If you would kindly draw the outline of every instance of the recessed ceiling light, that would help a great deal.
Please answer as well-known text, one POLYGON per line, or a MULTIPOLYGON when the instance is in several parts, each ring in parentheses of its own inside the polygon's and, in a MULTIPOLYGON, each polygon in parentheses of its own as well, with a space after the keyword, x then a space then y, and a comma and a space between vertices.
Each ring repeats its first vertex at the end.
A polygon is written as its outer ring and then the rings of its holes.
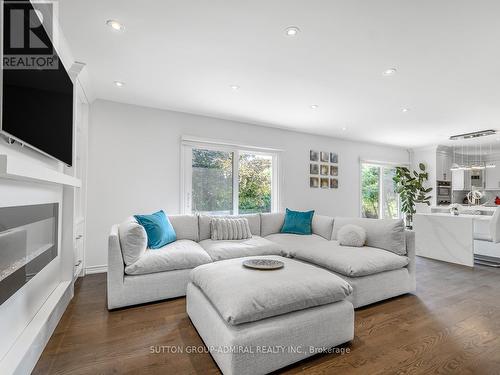
POLYGON ((346 131, 347 129, 347 127, 345 126, 341 128, 342 131, 346 131))
POLYGON ((300 31, 300 29, 298 27, 294 26, 290 26, 285 29, 285 32, 286 36, 293 37, 297 35, 300 31))
POLYGON ((397 70, 396 68, 388 68, 390 69, 386 69, 383 73, 384 76, 394 76, 392 75, 396 74, 397 70))
POLYGON ((107 25, 113 29, 117 31, 123 31, 124 29, 124 25, 120 23, 120 22, 116 20, 111 20, 111 19, 106 21, 106 25, 107 25))
POLYGON ((120 81, 114 81, 114 84, 115 86, 120 88, 124 86, 125 84, 124 82, 120 81))
POLYGON ((240 86, 238 85, 231 85, 230 88, 234 91, 236 91, 240 89, 240 86))
POLYGON ((408 108, 403 108, 402 111, 404 113, 406 113, 410 111, 410 109, 408 108))
POLYGON ((314 110, 318 108, 319 106, 315 104, 311 105, 310 108, 314 110))

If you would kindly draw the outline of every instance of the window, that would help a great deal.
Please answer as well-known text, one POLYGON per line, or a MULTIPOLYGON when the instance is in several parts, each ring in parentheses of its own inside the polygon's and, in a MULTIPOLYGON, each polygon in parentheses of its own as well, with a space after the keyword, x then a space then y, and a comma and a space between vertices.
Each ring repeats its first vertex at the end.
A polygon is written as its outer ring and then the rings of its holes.
POLYGON ((210 143, 183 141, 183 187, 184 213, 199 213, 217 215, 233 215, 253 213, 278 211, 278 152, 255 150, 248 148, 239 148, 235 146, 221 145, 210 143))
POLYGON ((238 210, 240 214, 263 212, 272 212, 272 156, 268 155, 262 155, 245 152, 239 155, 238 181, 239 185, 238 198, 238 210))
POLYGON ((192 149, 192 212, 199 212, 233 214, 233 153, 229 152, 216 151, 201 149, 192 149))
POLYGON ((395 166, 372 163, 361 163, 361 216, 368 218, 400 218, 400 203, 398 195, 395 192, 393 178, 395 174, 395 166))

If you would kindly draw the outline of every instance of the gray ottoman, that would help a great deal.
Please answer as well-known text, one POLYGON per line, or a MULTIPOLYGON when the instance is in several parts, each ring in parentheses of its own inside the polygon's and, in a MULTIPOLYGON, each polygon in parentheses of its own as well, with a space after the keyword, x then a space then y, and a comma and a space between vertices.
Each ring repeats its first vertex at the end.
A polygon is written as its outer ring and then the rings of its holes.
POLYGON ((199 266, 190 273, 191 280, 187 288, 187 313, 220 369, 225 375, 238 374, 265 374, 301 360, 324 350, 352 340, 354 336, 354 312, 352 304, 345 299, 352 291, 351 286, 342 279, 323 269, 301 262, 277 256, 256 257, 282 260, 286 267, 273 271, 262 271, 248 269, 242 266, 243 260, 251 258, 232 259, 199 266))

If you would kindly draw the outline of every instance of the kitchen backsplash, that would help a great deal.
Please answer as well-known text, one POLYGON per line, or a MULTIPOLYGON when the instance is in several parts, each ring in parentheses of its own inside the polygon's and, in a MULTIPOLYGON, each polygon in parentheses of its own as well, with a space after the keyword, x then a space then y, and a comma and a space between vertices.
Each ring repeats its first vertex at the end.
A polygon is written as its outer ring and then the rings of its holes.
MULTIPOLYGON (((482 205, 483 204, 492 204, 493 206, 496 196, 500 196, 500 189, 498 190, 492 190, 484 191, 484 196, 481 200, 482 205)), ((454 191, 453 194, 453 203, 463 203, 465 198, 466 198, 467 191, 454 191)))

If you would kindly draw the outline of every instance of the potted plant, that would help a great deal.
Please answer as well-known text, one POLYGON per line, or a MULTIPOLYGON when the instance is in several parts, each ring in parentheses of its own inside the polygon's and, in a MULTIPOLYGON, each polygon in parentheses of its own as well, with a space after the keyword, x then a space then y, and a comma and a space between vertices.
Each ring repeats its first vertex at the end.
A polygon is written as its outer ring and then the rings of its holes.
POLYGON ((432 188, 425 188, 424 183, 428 181, 428 175, 424 164, 420 162, 419 167, 420 171, 415 171, 411 172, 407 167, 396 167, 396 172, 393 180, 395 183, 395 192, 399 194, 401 202, 401 210, 405 215, 405 221, 407 229, 412 229, 413 221, 413 216, 416 212, 415 207, 415 203, 423 203, 429 206, 431 197, 427 194, 432 191, 432 188))

